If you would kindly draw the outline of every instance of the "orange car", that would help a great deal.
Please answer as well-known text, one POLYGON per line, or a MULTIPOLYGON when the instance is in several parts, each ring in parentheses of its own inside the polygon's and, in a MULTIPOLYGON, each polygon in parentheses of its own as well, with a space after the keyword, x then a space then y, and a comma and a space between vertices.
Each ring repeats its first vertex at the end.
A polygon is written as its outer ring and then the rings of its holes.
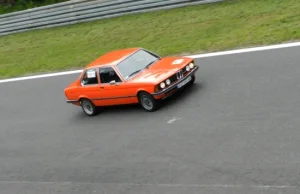
POLYGON ((198 69, 192 58, 184 57, 161 57, 153 53, 142 48, 131 48, 127 49, 112 51, 100 57, 84 68, 78 79, 64 89, 67 102, 76 105, 81 106, 83 110, 87 115, 92 116, 96 115, 97 111, 96 107, 104 106, 139 103, 146 111, 155 111, 159 106, 159 102, 172 94, 180 88, 195 81, 195 73, 198 69))

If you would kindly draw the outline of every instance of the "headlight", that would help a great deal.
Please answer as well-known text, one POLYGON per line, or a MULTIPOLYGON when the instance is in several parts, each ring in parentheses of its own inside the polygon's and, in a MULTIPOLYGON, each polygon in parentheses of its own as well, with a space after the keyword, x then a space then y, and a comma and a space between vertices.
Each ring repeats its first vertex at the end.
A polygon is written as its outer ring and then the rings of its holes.
POLYGON ((194 68, 195 64, 194 66, 194 63, 190 63, 189 66, 191 69, 194 68))
POLYGON ((171 83, 171 82, 168 78, 166 81, 167 86, 168 85, 172 84, 171 83))
POLYGON ((186 66, 186 71, 190 71, 191 67, 190 69, 190 66, 186 66))
POLYGON ((165 88, 165 83, 163 81, 161 84, 160 82, 160 87, 163 88, 165 88))

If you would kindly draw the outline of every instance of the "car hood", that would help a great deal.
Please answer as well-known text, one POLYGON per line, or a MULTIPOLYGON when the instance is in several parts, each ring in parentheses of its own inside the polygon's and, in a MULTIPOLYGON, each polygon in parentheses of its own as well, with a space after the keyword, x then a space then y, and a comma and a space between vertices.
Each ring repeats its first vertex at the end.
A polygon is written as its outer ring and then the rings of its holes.
POLYGON ((182 57, 164 57, 166 58, 162 58, 138 74, 132 79, 132 82, 147 82, 158 83, 166 79, 177 72, 177 71, 193 61, 193 59, 192 58, 182 57))

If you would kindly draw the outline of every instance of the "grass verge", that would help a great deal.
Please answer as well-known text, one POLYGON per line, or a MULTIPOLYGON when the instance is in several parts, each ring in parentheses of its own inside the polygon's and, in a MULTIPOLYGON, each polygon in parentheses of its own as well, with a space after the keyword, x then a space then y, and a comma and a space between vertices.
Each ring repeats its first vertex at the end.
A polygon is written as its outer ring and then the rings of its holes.
POLYGON ((100 55, 111 50, 129 47, 143 47, 161 55, 190 54, 217 51, 250 46, 272 44, 300 39, 300 3, 296 0, 226 0, 225 2, 188 7, 142 14, 133 15, 62 27, 27 32, 0 37, 0 79, 17 76, 71 69, 82 68, 100 55))

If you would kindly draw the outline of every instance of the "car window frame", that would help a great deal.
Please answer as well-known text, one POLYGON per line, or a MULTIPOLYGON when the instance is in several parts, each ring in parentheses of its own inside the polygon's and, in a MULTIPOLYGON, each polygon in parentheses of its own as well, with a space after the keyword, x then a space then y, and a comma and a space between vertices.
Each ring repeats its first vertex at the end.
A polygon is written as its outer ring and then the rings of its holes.
POLYGON ((90 68, 89 68, 83 71, 80 81, 81 86, 84 87, 94 86, 99 85, 100 81, 97 69, 98 68, 92 67, 90 68), (84 78, 84 75, 89 71, 91 70, 95 70, 97 79, 97 83, 94 84, 90 84, 84 85, 82 82, 84 78))
POLYGON ((119 77, 120 78, 120 82, 114 82, 119 85, 120 84, 124 83, 125 82, 123 77, 121 76, 119 71, 112 65, 105 65, 103 66, 97 67, 99 82, 100 85, 112 85, 109 83, 103 83, 101 82, 100 69, 103 68, 112 68, 119 77))

